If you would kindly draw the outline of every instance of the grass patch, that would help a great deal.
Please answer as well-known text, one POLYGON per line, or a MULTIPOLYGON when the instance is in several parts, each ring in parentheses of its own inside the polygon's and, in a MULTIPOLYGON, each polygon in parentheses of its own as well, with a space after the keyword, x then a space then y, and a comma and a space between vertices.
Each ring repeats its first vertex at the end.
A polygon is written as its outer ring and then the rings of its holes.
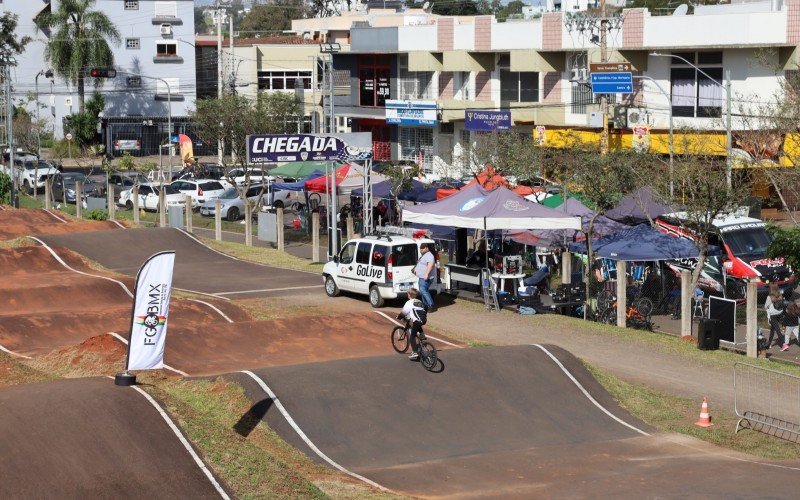
POLYGON ((0 241, 0 248, 17 248, 28 247, 37 245, 39 244, 35 242, 26 237, 19 237, 10 240, 0 241))
POLYGON ((232 242, 218 241, 201 237, 200 239, 211 247, 217 250, 244 260, 282 268, 305 271, 321 275, 323 263, 312 263, 307 260, 275 249, 251 246, 251 247, 241 244, 232 242))
POLYGON ((268 298, 246 299, 236 301, 236 305, 245 310, 254 321, 266 321, 292 317, 305 316, 319 316, 327 312, 326 309, 315 304, 299 304, 294 301, 285 301, 276 297, 270 297, 268 298))
POLYGON ((58 377, 51 373, 45 371, 41 371, 24 363, 19 359, 0 351, 0 387, 28 384, 58 379, 58 377))
POLYGON ((701 402, 656 391, 640 385, 627 383, 603 370, 587 364, 587 368, 614 398, 619 404, 637 418, 660 430, 688 435, 725 448, 767 459, 800 459, 800 448, 798 444, 770 436, 761 432, 749 430, 733 433, 738 419, 734 414, 723 412, 712 406, 710 410, 714 426, 707 429, 693 425, 698 419, 701 402))

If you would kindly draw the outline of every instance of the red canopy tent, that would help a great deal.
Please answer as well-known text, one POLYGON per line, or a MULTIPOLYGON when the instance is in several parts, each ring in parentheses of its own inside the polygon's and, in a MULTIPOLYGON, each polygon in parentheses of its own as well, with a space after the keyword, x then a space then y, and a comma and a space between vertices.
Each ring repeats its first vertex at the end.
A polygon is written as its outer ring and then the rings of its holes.
POLYGON ((487 166, 468 183, 460 188, 443 188, 436 191, 437 201, 455 193, 460 189, 477 184, 484 188, 484 189, 491 190, 501 186, 508 188, 510 188, 510 183, 491 166, 487 166))
MULTIPOLYGON (((354 163, 348 163, 339 167, 336 172, 337 193, 346 195, 351 193, 353 189, 364 187, 364 168, 354 163)), ((306 181, 305 186, 306 190, 310 192, 325 193, 330 191, 331 187, 331 174, 306 181)), ((385 180, 384 176, 373 172, 370 177, 373 184, 385 180)))

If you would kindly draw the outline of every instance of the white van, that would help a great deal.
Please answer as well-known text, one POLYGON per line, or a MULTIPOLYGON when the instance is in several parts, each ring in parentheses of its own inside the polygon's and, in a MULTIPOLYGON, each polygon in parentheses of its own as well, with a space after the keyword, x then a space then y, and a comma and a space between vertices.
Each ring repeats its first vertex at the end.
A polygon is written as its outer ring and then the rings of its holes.
POLYGON ((325 265, 322 271, 326 294, 331 297, 337 297, 341 291, 352 292, 369 296, 370 304, 376 308, 381 307, 385 300, 405 297, 409 288, 418 288, 418 279, 413 272, 420 255, 419 244, 427 243, 436 260, 436 270, 434 283, 430 288, 431 294, 438 293, 440 288, 438 255, 434 241, 426 237, 413 238, 406 236, 384 235, 371 235, 350 240, 344 245, 338 255, 325 265))

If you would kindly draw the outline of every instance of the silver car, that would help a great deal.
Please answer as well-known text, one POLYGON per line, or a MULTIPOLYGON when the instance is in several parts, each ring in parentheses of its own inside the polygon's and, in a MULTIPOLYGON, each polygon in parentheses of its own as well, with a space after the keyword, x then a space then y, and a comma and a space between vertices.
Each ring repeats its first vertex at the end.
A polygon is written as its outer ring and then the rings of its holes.
MULTIPOLYGON (((221 203, 220 216, 229 221, 235 221, 244 217, 245 210, 243 201, 236 188, 229 188, 222 193, 218 198, 221 203)), ((261 203, 261 198, 267 191, 267 187, 259 184, 252 186, 248 189, 246 194, 249 202, 254 205, 254 211, 261 203)), ((201 216, 213 217, 215 214, 215 200, 209 200, 200 205, 200 212, 201 216)))

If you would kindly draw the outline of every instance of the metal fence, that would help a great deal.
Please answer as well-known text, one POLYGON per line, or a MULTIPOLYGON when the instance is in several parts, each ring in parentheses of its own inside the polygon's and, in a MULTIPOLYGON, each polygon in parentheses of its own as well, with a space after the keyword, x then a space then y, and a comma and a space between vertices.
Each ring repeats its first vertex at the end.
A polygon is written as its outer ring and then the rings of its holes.
MULTIPOLYGON (((106 147, 106 151, 116 157, 121 156, 126 152, 136 157, 159 155, 161 145, 167 145, 168 122, 167 117, 161 116, 148 117, 144 116, 133 116, 129 117, 118 117, 104 118, 102 122, 103 136, 103 142, 106 147)), ((217 154, 217 144, 206 144, 196 134, 194 125, 189 117, 172 117, 172 135, 183 134, 192 139, 194 156, 208 156, 217 154)), ((165 147, 161 152, 165 157, 168 153, 165 147)))
POLYGON ((738 362, 734 364, 734 402, 735 412, 739 419, 736 426, 736 432, 746 427, 795 442, 800 442, 800 377, 744 363, 738 362))

